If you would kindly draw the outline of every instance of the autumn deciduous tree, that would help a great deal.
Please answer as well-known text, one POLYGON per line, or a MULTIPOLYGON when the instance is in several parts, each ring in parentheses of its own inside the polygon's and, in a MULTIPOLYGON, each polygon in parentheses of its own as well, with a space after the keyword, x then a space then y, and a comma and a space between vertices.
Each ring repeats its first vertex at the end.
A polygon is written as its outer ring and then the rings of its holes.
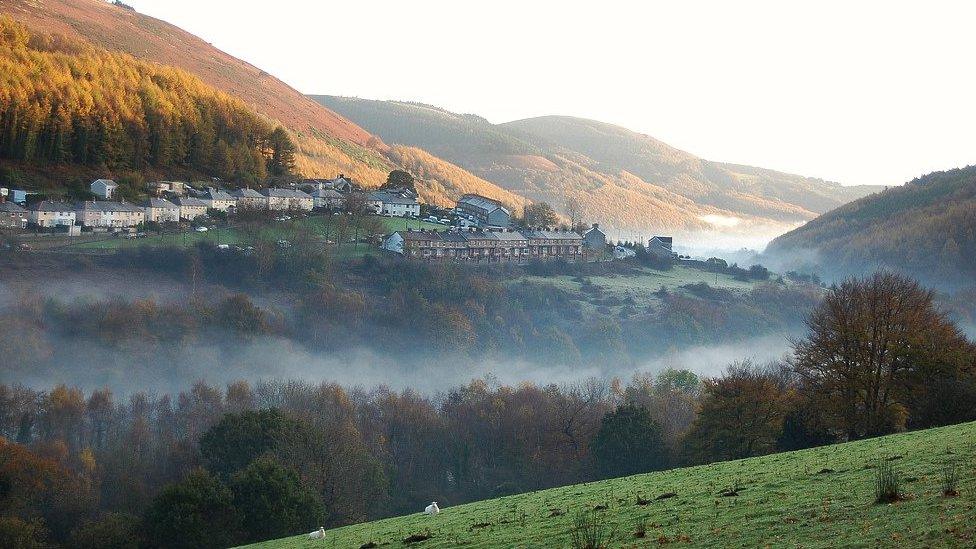
POLYGON ((386 188, 405 188, 415 190, 415 183, 414 178, 410 173, 403 170, 392 170, 388 175, 386 182, 383 187, 386 188))
POLYGON ((691 461, 700 462, 737 459, 769 453, 775 451, 792 394, 787 379, 783 372, 773 367, 758 367, 748 362, 733 364, 720 378, 706 379, 703 383, 703 393, 699 412, 686 438, 686 451, 691 461))
POLYGON ((521 224, 526 227, 554 227, 558 222, 558 217, 555 211, 551 205, 545 202, 540 202, 531 204, 525 206, 521 220, 521 224))
POLYGON ((922 287, 915 280, 890 272, 880 272, 864 279, 850 279, 831 289, 820 305, 813 310, 807 322, 809 332, 806 338, 795 342, 795 368, 831 426, 850 440, 904 429, 911 419, 913 410, 921 407, 935 384, 947 381, 972 379, 973 347, 953 323, 933 303, 933 292, 922 287))

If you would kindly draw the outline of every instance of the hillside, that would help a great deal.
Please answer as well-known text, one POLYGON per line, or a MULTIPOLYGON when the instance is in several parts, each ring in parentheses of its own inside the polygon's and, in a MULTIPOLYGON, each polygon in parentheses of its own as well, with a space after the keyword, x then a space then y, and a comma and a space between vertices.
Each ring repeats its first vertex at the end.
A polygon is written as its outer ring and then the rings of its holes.
POLYGON ((902 270, 929 282, 940 283, 971 282, 976 273, 976 258, 970 251, 976 249, 976 165, 966 168, 933 173, 910 182, 858 200, 829 212, 774 240, 764 253, 769 260, 786 267, 803 267, 817 269, 828 274, 868 271, 881 267, 902 270))
POLYGON ((362 125, 388 142, 418 146, 504 188, 534 200, 545 200, 562 210, 568 196, 581 201, 588 218, 599 220, 609 227, 625 231, 669 230, 674 231, 694 231, 718 227, 723 221, 740 225, 742 230, 786 228, 869 192, 867 188, 851 187, 758 168, 708 162, 650 138, 616 126, 588 120, 565 117, 545 117, 494 125, 479 116, 455 114, 429 105, 326 96, 313 96, 317 101, 362 125))
MULTIPOLYGON (((449 502, 439 501, 442 511, 437 517, 415 514, 326 531, 324 543, 335 547, 400 546, 408 536, 422 534, 431 536, 421 547, 525 547, 572 547, 571 533, 577 512, 589 512, 612 538, 605 546, 626 547, 673 543, 705 547, 803 546, 814 547, 853 546, 892 546, 962 547, 971 544, 976 534, 976 473, 971 466, 976 457, 976 423, 971 423, 799 451, 558 488, 451 507, 449 502), (887 460, 899 475, 907 498, 892 505, 873 504, 877 463, 887 460), (958 477, 958 497, 942 496, 942 473, 953 465, 958 477), (644 538, 634 535, 645 524, 644 538), (643 505, 635 504, 640 497, 650 501, 643 505), (735 486, 735 496, 724 492, 735 486), (675 496, 657 499, 668 492, 675 496)), ((278 549, 322 546, 323 541, 310 541, 303 535, 251 546, 278 549)))
MULTIPOLYGON (((369 132, 305 96, 266 72, 220 50, 201 39, 171 24, 101 0, 0 0, 0 15, 7 14, 37 34, 58 35, 92 44, 107 51, 125 53, 139 59, 182 70, 199 78, 202 82, 239 100, 269 123, 287 127, 297 147, 296 172, 309 177, 332 177, 341 172, 367 186, 380 185, 390 170, 398 166, 390 156, 393 150, 369 132)), ((423 165, 425 173, 452 171, 458 180, 433 179, 419 183, 425 197, 436 202, 445 203, 470 189, 503 199, 509 206, 518 207, 524 200, 510 196, 492 184, 431 156, 430 162, 423 165)), ((93 177, 120 176, 120 172, 81 165, 46 165, 41 168, 33 163, 10 163, 29 188, 55 189, 66 180, 89 180, 93 177)), ((173 173, 166 171, 149 171, 149 177, 173 177, 173 173)))

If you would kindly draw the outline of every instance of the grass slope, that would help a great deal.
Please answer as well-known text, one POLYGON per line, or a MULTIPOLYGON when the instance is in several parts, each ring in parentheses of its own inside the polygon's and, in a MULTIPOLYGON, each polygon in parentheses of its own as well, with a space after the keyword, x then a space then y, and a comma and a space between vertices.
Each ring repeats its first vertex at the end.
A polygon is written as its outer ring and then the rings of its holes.
POLYGON ((574 514, 580 509, 595 512, 614 534, 612 547, 642 547, 673 542, 691 546, 756 547, 760 546, 845 547, 908 546, 947 547, 973 547, 976 532, 976 422, 813 449, 627 477, 512 496, 453 507, 442 501, 442 513, 435 517, 416 514, 329 530, 325 540, 310 541, 303 535, 253 545, 271 549, 318 547, 358 547, 369 542, 399 547, 409 535, 427 532, 432 536, 418 547, 569 547, 574 514), (875 466, 883 459, 889 460, 901 477, 906 500, 886 505, 874 505, 875 466), (943 467, 954 463, 959 480, 957 497, 944 497, 940 491, 943 467), (643 540, 633 536, 637 524, 646 519, 647 533, 643 540), (738 497, 720 496, 721 491, 738 484, 738 497), (657 501, 655 497, 672 491, 677 496, 657 501), (652 500, 647 505, 636 505, 637 496, 652 500), (591 511, 606 504, 607 511, 591 511), (553 509, 565 513, 553 517, 553 509))

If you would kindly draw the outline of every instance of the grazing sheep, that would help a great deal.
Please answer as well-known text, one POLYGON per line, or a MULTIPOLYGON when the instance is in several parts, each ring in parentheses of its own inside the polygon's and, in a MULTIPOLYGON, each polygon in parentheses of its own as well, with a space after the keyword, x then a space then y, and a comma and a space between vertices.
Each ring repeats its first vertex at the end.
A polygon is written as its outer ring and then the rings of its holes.
POLYGON ((425 514, 433 516, 439 514, 440 510, 438 506, 436 501, 435 501, 425 508, 425 514))
POLYGON ((308 539, 324 539, 325 535, 325 531, 323 527, 320 527, 319 529, 308 534, 308 539))

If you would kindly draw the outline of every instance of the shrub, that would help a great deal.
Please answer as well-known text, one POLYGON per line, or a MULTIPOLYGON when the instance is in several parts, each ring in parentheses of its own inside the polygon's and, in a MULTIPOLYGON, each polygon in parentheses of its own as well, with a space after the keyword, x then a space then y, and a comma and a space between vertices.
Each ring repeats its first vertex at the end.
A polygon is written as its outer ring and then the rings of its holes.
POLYGON ((882 504, 895 502, 901 500, 900 484, 900 480, 899 476, 890 462, 882 460, 876 468, 875 489, 875 503, 882 504))
POLYGON ((601 514, 591 510, 583 509, 574 514, 573 525, 570 531, 572 545, 573 549, 602 549, 608 547, 613 537, 613 533, 607 523, 602 520, 601 514))
POLYGON ((958 488, 958 478, 955 466, 954 464, 949 463, 944 466, 942 474, 942 492, 945 497, 952 497, 958 495, 957 486, 958 488))

